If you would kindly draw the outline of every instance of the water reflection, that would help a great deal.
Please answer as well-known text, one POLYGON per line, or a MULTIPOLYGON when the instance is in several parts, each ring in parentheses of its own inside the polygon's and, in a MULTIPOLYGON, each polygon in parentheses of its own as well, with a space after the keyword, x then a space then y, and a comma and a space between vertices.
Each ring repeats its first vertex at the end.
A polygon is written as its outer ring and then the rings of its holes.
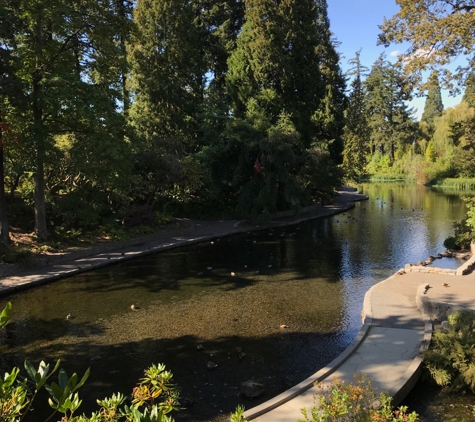
POLYGON ((443 240, 452 233, 452 221, 462 219, 466 210, 460 198, 418 186, 392 185, 364 185, 364 192, 371 200, 358 204, 351 212, 278 230, 265 230, 213 241, 142 258, 81 275, 12 296, 15 321, 3 335, 8 347, 3 351, 8 363, 20 365, 25 356, 32 360, 61 358, 68 372, 83 371, 91 365, 90 389, 83 394, 86 411, 97 399, 118 390, 127 393, 142 374, 142 369, 153 363, 163 362, 175 375, 175 380, 193 406, 177 415, 175 419, 190 421, 220 420, 239 403, 251 407, 298 383, 336 357, 352 340, 360 327, 360 316, 363 297, 369 287, 392 274, 408 262, 418 262, 441 251, 443 240), (239 396, 238 389, 241 382, 251 378, 265 383, 266 393, 261 400, 247 401, 239 396), (211 372, 207 367, 208 360, 219 366, 211 372), (236 352, 238 347, 246 354, 242 359, 236 352), (280 329, 281 324, 287 325, 289 329, 280 329))

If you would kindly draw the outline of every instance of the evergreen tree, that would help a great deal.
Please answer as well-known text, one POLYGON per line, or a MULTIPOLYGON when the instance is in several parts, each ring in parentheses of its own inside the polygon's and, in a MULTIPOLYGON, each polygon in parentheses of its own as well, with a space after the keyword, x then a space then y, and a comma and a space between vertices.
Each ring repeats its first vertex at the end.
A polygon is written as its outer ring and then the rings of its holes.
POLYGON ((339 58, 331 38, 326 1, 304 1, 264 2, 257 0, 248 0, 246 4, 245 23, 237 41, 237 47, 230 57, 226 85, 232 101, 232 117, 246 122, 253 128, 255 135, 247 139, 257 139, 247 144, 242 138, 240 162, 246 165, 236 167, 234 180, 242 180, 246 187, 252 186, 244 181, 250 177, 254 184, 252 189, 243 188, 240 192, 240 198, 249 197, 246 192, 253 192, 253 196, 268 198, 262 202, 262 210, 287 209, 325 197, 341 179, 335 161, 341 161, 344 94, 345 81, 338 65, 339 58), (260 171, 252 173, 252 165, 255 161, 260 171), (287 142, 288 154, 279 153, 287 142), (269 140, 272 133, 272 139, 279 139, 281 144, 269 140), (289 186, 293 186, 293 195, 289 194, 289 186), (319 171, 325 167, 324 175, 319 171))
POLYGON ((436 71, 434 71, 429 79, 429 90, 426 99, 423 113, 421 119, 422 122, 426 122, 430 127, 433 127, 435 118, 441 116, 444 109, 438 77, 436 71))
POLYGON ((200 30, 200 15, 193 1, 165 0, 143 0, 138 3, 134 12, 136 29, 130 41, 129 60, 131 67, 131 85, 134 101, 130 111, 131 121, 143 143, 135 147, 135 165, 139 178, 142 206, 151 206, 157 199, 160 194, 164 195, 179 184, 175 183, 183 173, 187 155, 199 150, 198 138, 202 129, 201 114, 203 103, 205 74, 206 72, 203 41, 200 30), (142 161, 147 164, 142 166, 142 161))
POLYGON ((354 77, 350 85, 351 90, 349 96, 345 115, 344 142, 344 153, 343 164, 347 178, 356 180, 365 173, 367 158, 370 154, 370 148, 369 141, 371 133, 368 124, 366 110, 366 100, 362 77, 366 69, 360 62, 360 55, 361 51, 358 51, 355 57, 348 62, 354 67, 349 74, 354 77))
POLYGON ((239 0, 199 0, 197 4, 200 28, 207 71, 209 78, 208 95, 212 95, 215 101, 219 100, 223 101, 225 94, 225 78, 228 68, 227 62, 230 55, 236 46, 236 40, 242 28, 244 20, 244 2, 239 0))
POLYGON ((468 103, 471 107, 475 107, 475 73, 471 71, 467 78, 465 88, 464 94, 462 100, 463 101, 468 103))
POLYGON ((382 155, 387 155, 393 164, 397 149, 402 149, 412 140, 415 130, 415 126, 412 116, 413 110, 408 108, 406 104, 411 98, 411 91, 407 78, 393 65, 385 60, 384 52, 374 64, 364 84, 366 93, 367 101, 368 123, 371 130, 371 150, 373 154, 377 151, 382 155))
POLYGON ((317 130, 316 138, 317 142, 328 145, 331 158, 338 164, 342 164, 343 142, 344 112, 346 106, 347 99, 345 95, 346 85, 346 80, 340 68, 340 55, 336 52, 337 41, 332 38, 333 35, 330 29, 330 22, 328 16, 327 0, 319 0, 315 2, 317 6, 317 31, 320 37, 318 44, 317 51, 322 86, 324 94, 320 102, 319 108, 313 117, 316 124, 317 130))
POLYGON ((318 9, 313 0, 276 2, 264 2, 257 0, 246 0, 246 21, 237 42, 237 47, 229 59, 229 70, 226 81, 228 90, 232 99, 233 114, 237 117, 244 117, 249 109, 257 110, 273 124, 277 122, 282 112, 287 113, 307 146, 311 145, 314 140, 314 135, 318 129, 311 116, 319 109, 325 87, 320 73, 321 59, 317 51, 321 43, 318 9))
POLYGON ((6 243, 10 242, 8 217, 7 213, 5 191, 5 168, 4 164, 5 138, 4 134, 8 127, 4 122, 3 114, 7 105, 6 100, 7 96, 14 104, 21 96, 21 91, 18 79, 15 74, 15 70, 18 69, 19 63, 12 54, 11 48, 13 41, 13 29, 16 18, 11 6, 8 2, 4 1, 0 6, 0 241, 6 243))

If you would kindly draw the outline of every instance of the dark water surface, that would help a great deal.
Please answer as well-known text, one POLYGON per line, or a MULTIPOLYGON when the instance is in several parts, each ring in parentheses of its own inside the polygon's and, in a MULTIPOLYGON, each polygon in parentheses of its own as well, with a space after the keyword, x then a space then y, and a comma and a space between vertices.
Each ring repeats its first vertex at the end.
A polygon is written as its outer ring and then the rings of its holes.
MULTIPOLYGON (((464 218, 466 208, 458 195, 439 192, 420 186, 401 184, 372 184, 363 186, 363 192, 371 197, 349 212, 277 230, 266 230, 239 235, 148 256, 39 287, 3 299, 13 301, 14 321, 3 334, 7 365, 21 365, 25 357, 37 364, 42 359, 52 362, 59 357, 68 373, 80 372, 91 366, 91 376, 83 392, 83 411, 88 414, 95 406, 95 400, 119 391, 128 394, 143 373, 143 369, 154 363, 164 363, 172 373, 189 407, 175 415, 177 421, 216 421, 224 419, 239 403, 249 408, 274 396, 306 378, 336 357, 353 339, 361 326, 360 316, 365 292, 373 285, 391 275, 406 263, 421 261, 444 250, 442 241, 453 233, 452 222, 464 218), (266 389, 264 396, 253 401, 239 396, 240 383, 249 379, 262 382, 266 389), (217 364, 216 369, 208 369, 208 361, 217 364)), ((443 263, 436 261, 435 266, 455 267, 461 264, 449 260, 443 263)))

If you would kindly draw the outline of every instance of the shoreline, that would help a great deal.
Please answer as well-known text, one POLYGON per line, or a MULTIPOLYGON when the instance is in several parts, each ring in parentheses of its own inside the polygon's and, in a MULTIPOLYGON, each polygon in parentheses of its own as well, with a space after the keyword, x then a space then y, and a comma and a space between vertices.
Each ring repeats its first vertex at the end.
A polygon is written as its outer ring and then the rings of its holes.
POLYGON ((368 200, 368 196, 347 189, 337 191, 334 199, 331 204, 325 205, 317 204, 313 206, 304 208, 298 216, 279 217, 262 226, 250 224, 247 220, 224 219, 220 220, 196 220, 183 218, 177 219, 180 228, 118 242, 107 242, 56 256, 49 256, 36 259, 34 267, 30 267, 4 264, 0 264, 0 295, 4 296, 29 287, 69 277, 98 268, 138 257, 188 245, 197 244, 209 240, 252 231, 266 230, 270 228, 292 226, 308 220, 330 217, 347 211, 355 207, 355 202, 368 200))

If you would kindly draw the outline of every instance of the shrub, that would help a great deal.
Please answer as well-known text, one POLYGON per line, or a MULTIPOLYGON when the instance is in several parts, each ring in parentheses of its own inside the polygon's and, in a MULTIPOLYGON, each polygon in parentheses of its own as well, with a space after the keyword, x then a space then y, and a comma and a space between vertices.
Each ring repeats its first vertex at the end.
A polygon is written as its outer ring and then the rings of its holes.
POLYGON ((446 332, 435 332, 433 338, 433 343, 428 351, 424 355, 424 362, 429 370, 436 383, 442 386, 446 386, 450 385, 453 390, 460 390, 468 388, 475 393, 475 312, 465 310, 452 313, 448 318, 449 326, 446 332))
MULTIPOLYGON (((55 413, 61 413, 61 422, 110 422, 129 421, 152 422, 172 422, 173 420, 168 414, 173 410, 177 410, 179 394, 177 389, 171 382, 173 375, 165 369, 164 365, 153 365, 145 370, 145 376, 133 390, 131 403, 126 404, 126 397, 122 394, 113 394, 112 397, 97 401, 100 407, 100 411, 92 413, 90 417, 84 415, 74 416, 82 402, 79 397, 78 391, 84 384, 89 376, 89 368, 80 380, 75 372, 70 378, 64 370, 59 368, 59 359, 52 370, 43 360, 37 369, 27 360, 24 365, 28 377, 20 377, 20 368, 14 368, 0 379, 0 420, 7 422, 19 422, 27 412, 32 411, 32 404, 38 392, 44 387, 49 394, 48 402, 54 413, 46 420, 50 420, 55 413), (52 375, 58 371, 58 382, 49 382, 52 375)), ((12 306, 10 301, 0 314, 0 328, 4 327, 9 323, 12 306)))
POLYGON ((454 230, 454 237, 448 237, 444 242, 444 246, 448 249, 466 249, 470 248, 470 244, 475 240, 475 198, 463 198, 467 205, 467 218, 453 224, 454 230))
POLYGON ((355 383, 346 383, 342 380, 336 379, 330 384, 326 385, 322 383, 316 384, 321 390, 315 394, 317 405, 311 408, 311 417, 310 419, 305 408, 301 410, 305 419, 300 419, 299 422, 405 422, 414 422, 418 420, 418 416, 415 412, 407 413, 407 407, 403 406, 395 410, 392 409, 391 404, 392 398, 386 393, 382 392, 377 394, 375 389, 372 385, 370 379, 365 375, 359 374, 355 374, 355 383))

